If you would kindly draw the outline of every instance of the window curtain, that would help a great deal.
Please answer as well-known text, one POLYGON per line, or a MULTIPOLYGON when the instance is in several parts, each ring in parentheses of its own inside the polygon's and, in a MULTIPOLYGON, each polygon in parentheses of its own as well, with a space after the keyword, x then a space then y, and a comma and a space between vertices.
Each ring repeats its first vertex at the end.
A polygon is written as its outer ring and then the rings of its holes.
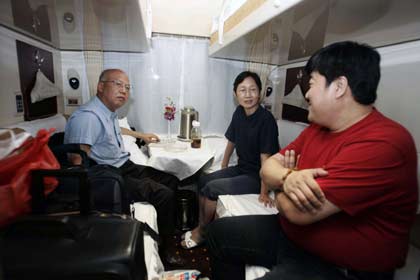
POLYGON ((92 12, 94 8, 92 1, 84 1, 83 4, 84 15, 83 18, 83 48, 85 51, 83 52, 85 65, 85 69, 87 77, 89 90, 89 94, 91 97, 96 95, 96 89, 99 75, 102 72, 103 66, 102 40, 101 23, 96 14, 92 12))
POLYGON ((238 74, 246 69, 245 62, 208 58, 208 39, 159 35, 152 38, 152 50, 147 53, 124 53, 108 52, 104 53, 104 69, 111 68, 120 68, 128 74, 133 87, 129 101, 119 112, 120 116, 127 116, 130 124, 140 131, 144 132, 163 133, 167 132, 167 121, 163 118, 164 106, 169 96, 173 101, 177 109, 175 120, 171 122, 171 133, 179 133, 180 115, 181 108, 185 106, 193 106, 199 113, 199 119, 204 134, 224 134, 229 124, 236 105, 233 93, 233 81, 238 74))

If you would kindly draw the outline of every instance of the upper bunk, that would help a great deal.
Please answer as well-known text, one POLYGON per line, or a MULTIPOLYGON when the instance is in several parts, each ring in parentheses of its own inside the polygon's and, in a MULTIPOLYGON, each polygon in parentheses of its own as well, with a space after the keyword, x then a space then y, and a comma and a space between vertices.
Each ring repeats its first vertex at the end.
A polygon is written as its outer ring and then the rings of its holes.
POLYGON ((10 0, 1 0, 0 5, 0 25, 62 51, 103 51, 148 52, 150 48, 151 26, 151 5, 149 0, 126 0, 122 1, 108 0, 87 0, 83 1, 75 0, 22 0, 18 1, 10 0))
POLYGON ((375 47, 385 46, 420 39, 420 1, 416 0, 290 0, 240 0, 240 4, 234 12, 225 20, 226 8, 220 17, 218 30, 211 35, 209 54, 212 57, 279 65, 283 65, 304 60, 318 49, 333 42, 345 40, 353 40, 369 44, 375 47))

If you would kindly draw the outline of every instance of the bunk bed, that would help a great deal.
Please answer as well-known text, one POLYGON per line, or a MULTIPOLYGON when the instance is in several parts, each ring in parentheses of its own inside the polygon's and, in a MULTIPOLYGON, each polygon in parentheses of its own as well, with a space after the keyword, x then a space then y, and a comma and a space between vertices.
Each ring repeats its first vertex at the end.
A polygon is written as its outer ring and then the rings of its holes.
POLYGON ((218 26, 211 35, 209 53, 211 57, 223 58, 276 65, 283 65, 298 61, 303 61, 316 50, 323 46, 336 41, 347 40, 357 40, 378 47, 420 39, 420 31, 418 27, 420 19, 420 2, 413 0, 396 1, 392 0, 375 0, 369 1, 357 0, 353 1, 337 0, 285 0, 281 1, 269 0, 225 1, 217 22, 218 26), (226 2, 235 7, 236 11, 231 11, 226 15, 227 6, 226 2), (237 1, 241 1, 241 5, 231 4, 237 1))

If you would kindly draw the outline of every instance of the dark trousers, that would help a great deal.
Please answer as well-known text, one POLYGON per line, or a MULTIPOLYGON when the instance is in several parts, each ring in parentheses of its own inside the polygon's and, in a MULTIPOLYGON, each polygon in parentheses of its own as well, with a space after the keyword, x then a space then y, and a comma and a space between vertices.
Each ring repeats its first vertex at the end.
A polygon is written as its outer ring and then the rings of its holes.
POLYGON ((260 193, 260 179, 258 174, 247 173, 242 170, 237 166, 228 167, 209 174, 203 176, 199 178, 198 184, 198 188, 201 195, 211 200, 217 200, 219 195, 228 195, 226 194, 234 195, 245 194, 260 193))
POLYGON ((342 269, 323 261, 317 257, 308 253, 296 246, 284 235, 276 215, 260 215, 256 216, 243 216, 223 218, 216 220, 209 225, 207 232, 207 242, 211 258, 212 280, 228 279, 233 280, 245 279, 245 264, 263 266, 272 270, 259 279, 270 280, 301 280, 305 279, 312 280, 389 280, 393 279, 393 272, 387 273, 363 272, 342 269))
POLYGON ((129 202, 147 202, 151 204, 155 207, 157 214, 157 220, 159 233, 163 235, 168 235, 173 233, 175 224, 174 220, 175 216, 175 192, 179 184, 179 180, 174 176, 147 166, 136 165, 129 160, 118 169, 120 169, 125 182, 125 190, 126 190, 129 202))

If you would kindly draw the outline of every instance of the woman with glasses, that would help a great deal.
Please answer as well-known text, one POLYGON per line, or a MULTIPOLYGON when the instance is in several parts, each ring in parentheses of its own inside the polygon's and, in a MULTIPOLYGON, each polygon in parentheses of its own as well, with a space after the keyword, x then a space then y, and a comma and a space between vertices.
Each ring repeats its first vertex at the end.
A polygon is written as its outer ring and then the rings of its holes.
POLYGON ((259 171, 262 164, 265 160, 273 154, 279 151, 278 136, 278 128, 275 120, 272 114, 260 105, 261 97, 261 80, 257 74, 249 71, 244 71, 237 76, 234 82, 233 93, 239 105, 233 114, 231 122, 225 134, 228 141, 225 151, 222 163, 221 170, 215 172, 201 177, 198 183, 199 195, 199 206, 200 210, 199 221, 199 225, 194 229, 185 233, 184 239, 180 244, 186 249, 195 247, 204 241, 203 235, 204 227, 213 220, 216 210, 216 204, 219 195, 234 194, 241 194, 260 193, 259 201, 267 206, 273 206, 273 202, 268 195, 268 190, 262 182, 259 176, 259 171), (238 156, 238 165, 228 167, 229 160, 235 148, 238 156))

